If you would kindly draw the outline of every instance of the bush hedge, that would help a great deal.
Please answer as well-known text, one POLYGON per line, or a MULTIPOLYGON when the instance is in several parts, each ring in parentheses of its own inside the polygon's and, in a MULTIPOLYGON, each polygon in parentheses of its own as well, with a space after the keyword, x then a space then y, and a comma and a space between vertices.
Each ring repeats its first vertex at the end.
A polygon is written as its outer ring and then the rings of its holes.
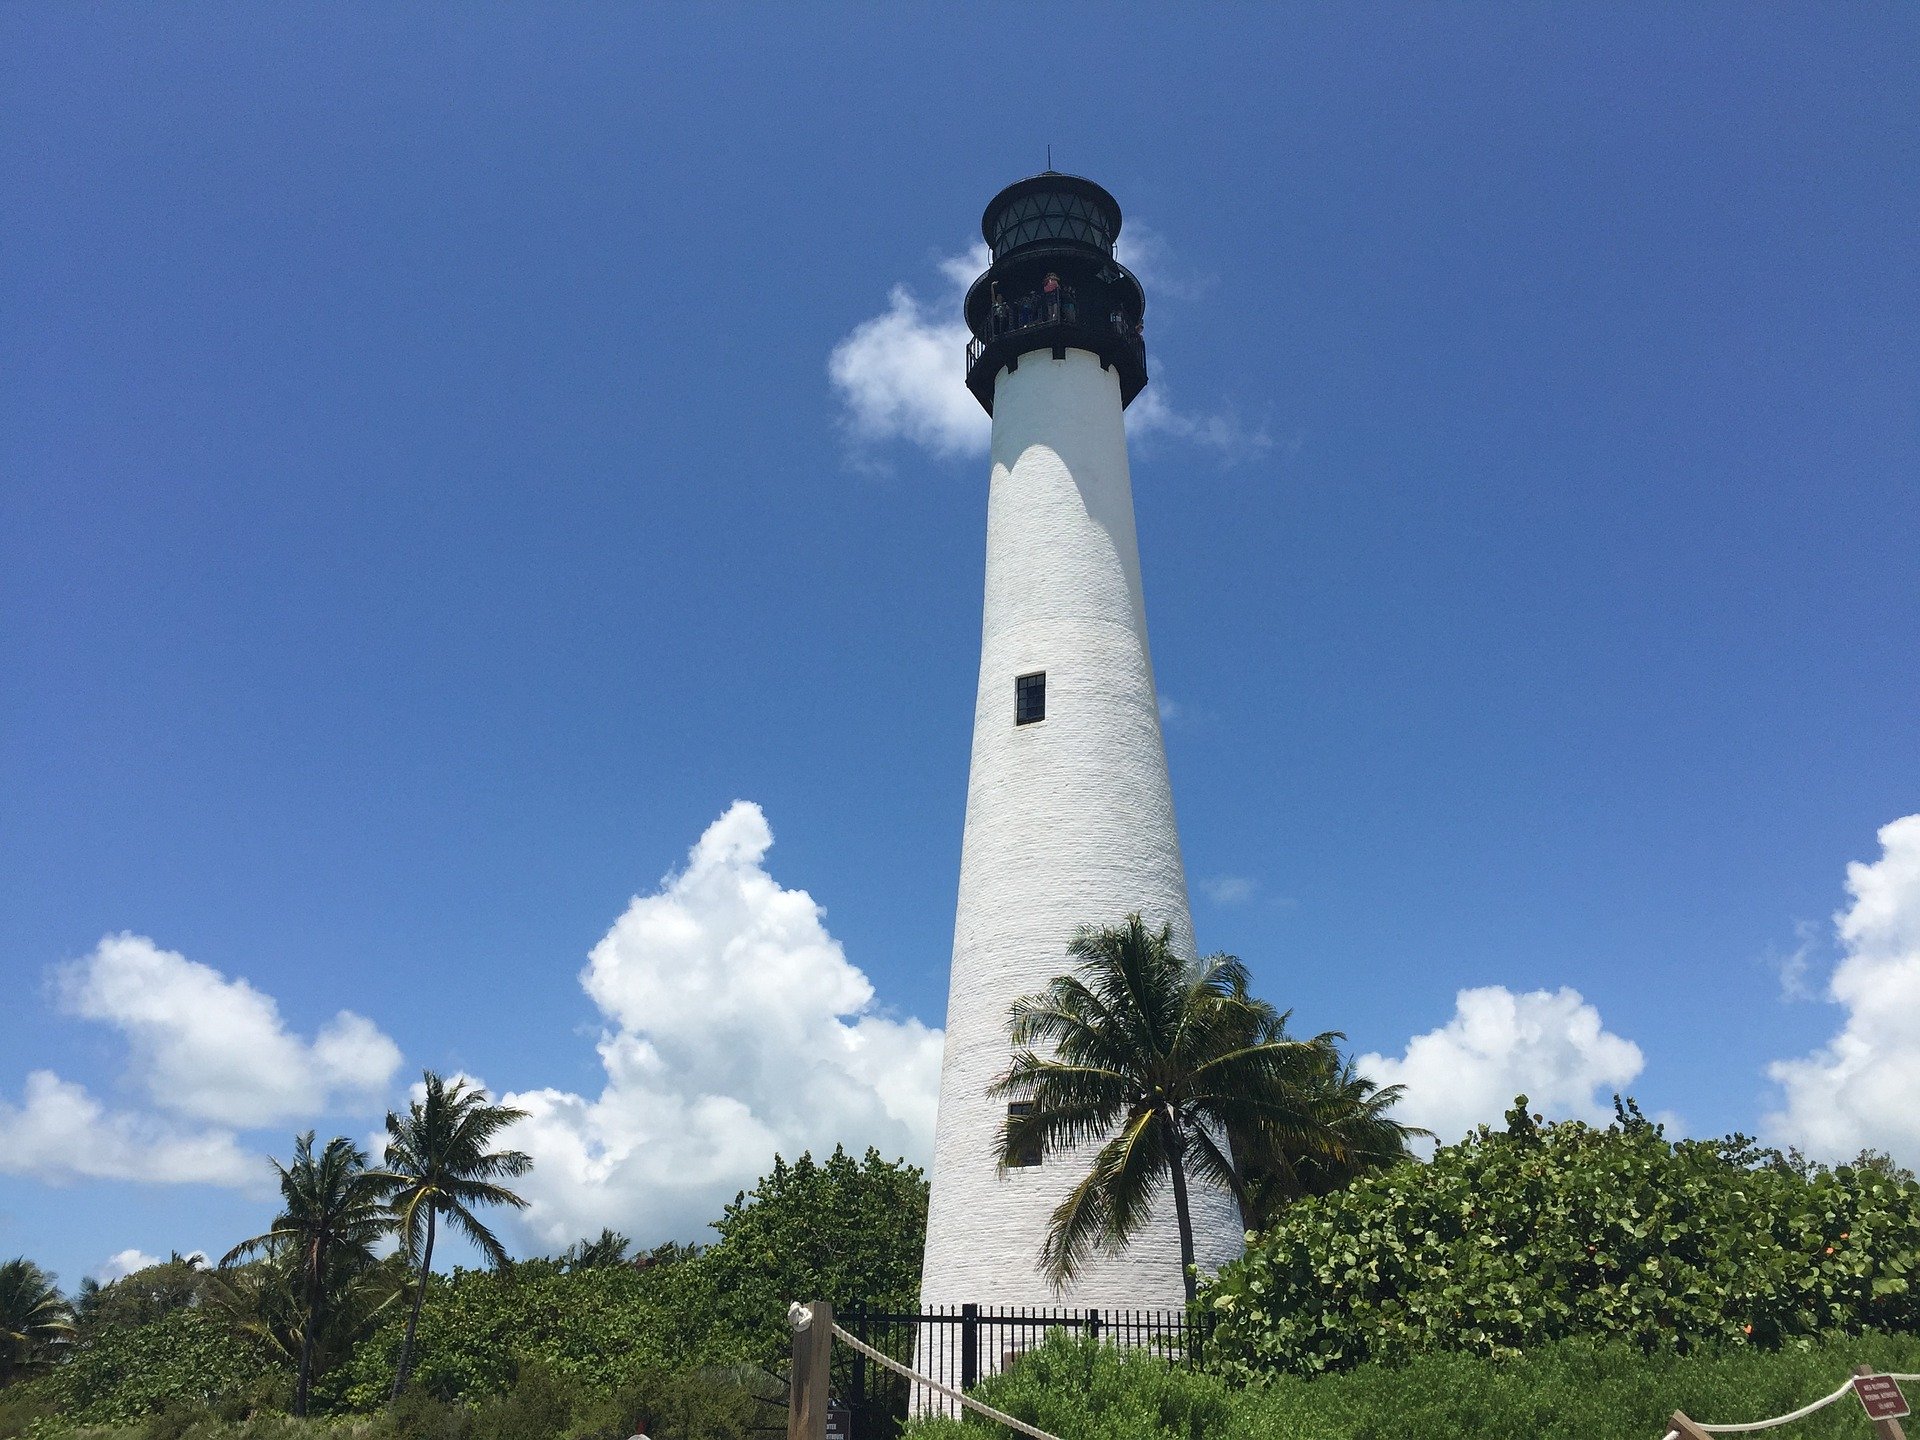
MULTIPOLYGON (((1834 1390, 1856 1363, 1920 1374, 1920 1337, 1872 1334, 1803 1342, 1771 1354, 1744 1347, 1682 1355, 1582 1340, 1563 1341, 1521 1358, 1500 1360, 1458 1353, 1421 1355, 1400 1366, 1373 1365, 1311 1379, 1286 1374, 1261 1385, 1238 1387, 1220 1376, 1170 1367, 1156 1358, 1057 1335, 1006 1373, 983 1382, 978 1397, 1066 1440, 1449 1440, 1659 1440, 1675 1408, 1710 1423, 1739 1423, 1785 1413, 1834 1390)), ((1859 1440, 1870 1432, 1858 1402, 1845 1398, 1785 1432, 1798 1440, 1859 1440)), ((975 1440, 1002 1427, 971 1419, 917 1422, 907 1440, 975 1440)))
POLYGON ((1826 1171, 1758 1150, 1742 1139, 1672 1142, 1631 1110, 1607 1130, 1572 1122, 1541 1126, 1521 1106, 1510 1115, 1506 1133, 1483 1130, 1423 1165, 1410 1164, 1360 1179, 1347 1190, 1292 1206, 1201 1294, 1216 1325, 1212 1353, 1227 1373, 1251 1380, 1277 1373, 1309 1374, 1451 1350, 1502 1358, 1575 1335, 1612 1337, 1649 1352, 1734 1342, 1768 1348, 1832 1332, 1920 1332, 1920 1184, 1868 1165, 1826 1171))

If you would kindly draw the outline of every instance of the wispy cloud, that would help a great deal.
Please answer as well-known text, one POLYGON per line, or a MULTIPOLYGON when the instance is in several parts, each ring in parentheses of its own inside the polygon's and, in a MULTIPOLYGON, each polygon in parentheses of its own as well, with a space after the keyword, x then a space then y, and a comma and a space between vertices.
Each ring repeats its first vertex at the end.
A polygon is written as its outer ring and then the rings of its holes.
POLYGON ((1776 972, 1783 1001, 1804 1002, 1819 999, 1818 992, 1809 979, 1813 963, 1812 956, 1821 939, 1819 928, 1810 921, 1799 921, 1795 926, 1796 947, 1783 954, 1773 950, 1765 957, 1766 963, 1776 972))
POLYGON ((1263 458, 1276 447, 1265 421, 1250 425, 1230 407, 1205 414, 1175 408, 1168 396, 1168 386, 1158 379, 1136 398, 1126 413, 1129 436, 1147 440, 1168 439, 1210 450, 1222 465, 1233 466, 1263 458))
POLYGON ((1259 887, 1256 881, 1248 877, 1232 875, 1221 875, 1203 879, 1199 884, 1202 890, 1213 903, 1224 905, 1235 905, 1245 903, 1253 898, 1259 887))
POLYGON ((1157 229, 1136 219, 1128 218, 1115 248, 1117 258, 1138 277, 1149 294, 1184 302, 1195 302, 1205 297, 1218 283, 1218 275, 1192 271, 1178 261, 1169 242, 1157 229))

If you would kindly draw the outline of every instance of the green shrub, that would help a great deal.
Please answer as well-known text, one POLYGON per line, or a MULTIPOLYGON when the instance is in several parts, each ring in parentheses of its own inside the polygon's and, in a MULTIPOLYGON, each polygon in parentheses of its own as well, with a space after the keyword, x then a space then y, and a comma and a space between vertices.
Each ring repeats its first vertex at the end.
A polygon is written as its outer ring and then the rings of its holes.
POLYGON ((0 1440, 13 1440, 41 1422, 49 1420, 58 1410, 58 1398, 52 1384, 53 1376, 17 1383, 0 1389, 0 1440))
MULTIPOLYGON (((1920 1337, 1868 1335, 1829 1339, 1768 1353, 1746 1348, 1682 1356, 1577 1340, 1561 1342, 1529 1357, 1498 1360, 1458 1353, 1421 1355, 1400 1366, 1365 1365, 1344 1373, 1311 1379, 1289 1375, 1239 1389, 1220 1377, 1184 1371, 1151 1357, 1056 1336, 1005 1374, 982 1382, 977 1397, 1067 1440, 1423 1440, 1656 1440, 1676 1408, 1709 1423, 1738 1423, 1785 1413, 1832 1391, 1856 1364, 1920 1373, 1920 1337)), ((1795 1440, 1859 1440, 1868 1433, 1858 1402, 1845 1398, 1789 1431, 1795 1440)), ((968 1422, 922 1421, 910 1428, 907 1440, 979 1440, 987 1430, 1004 1440, 1003 1429, 971 1417, 968 1422)))
MULTIPOLYGON (((512 1391, 524 1367, 535 1366, 561 1380, 604 1395, 662 1368, 698 1364, 710 1319, 705 1281, 691 1261, 638 1270, 627 1265, 560 1272, 551 1266, 516 1266, 502 1272, 460 1270, 450 1277, 434 1277, 421 1317, 410 1388, 442 1400, 475 1399, 512 1391)), ((372 1411, 386 1403, 406 1316, 398 1306, 386 1322, 316 1389, 316 1399, 326 1406, 372 1411)))
POLYGON ((917 1307, 929 1188, 921 1170, 902 1161, 888 1162, 870 1147, 858 1163, 838 1147, 825 1161, 816 1162, 806 1153, 791 1164, 776 1156, 774 1169, 749 1192, 742 1192, 713 1225, 721 1238, 695 1261, 711 1288, 715 1338, 711 1358, 776 1362, 788 1352, 787 1305, 823 1298, 842 1310, 857 1302, 875 1310, 909 1310, 917 1307))
POLYGON ((170 1410, 183 1413, 204 1409, 219 1401, 231 1408, 231 1419, 260 1406, 284 1405, 291 1391, 284 1369, 270 1352, 235 1333, 226 1316, 199 1305, 171 1310, 156 1320, 129 1328, 102 1329, 90 1337, 44 1382, 68 1423, 76 1425, 127 1424, 170 1410))
POLYGON ((1830 1332, 1920 1331, 1920 1185, 1869 1167, 1809 1171, 1756 1151, 1742 1140, 1673 1143, 1635 1115, 1604 1131, 1574 1121, 1539 1127, 1520 1109, 1506 1134, 1482 1131, 1421 1165, 1406 1165, 1362 1179, 1345 1191, 1296 1204, 1205 1289, 1200 1302, 1217 1322, 1212 1354, 1227 1372, 1252 1380, 1280 1372, 1308 1374, 1444 1351, 1507 1357, 1575 1334, 1616 1338, 1648 1351, 1745 1342, 1766 1348, 1830 1332))

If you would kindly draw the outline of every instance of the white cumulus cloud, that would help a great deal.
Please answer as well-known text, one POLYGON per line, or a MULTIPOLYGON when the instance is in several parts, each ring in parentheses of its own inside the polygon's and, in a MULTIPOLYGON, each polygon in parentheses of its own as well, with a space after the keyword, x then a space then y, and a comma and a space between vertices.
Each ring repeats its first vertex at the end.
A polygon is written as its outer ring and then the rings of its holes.
POLYGON ((869 446, 899 439, 944 457, 986 452, 990 420, 964 383, 964 353, 971 334, 958 318, 939 319, 939 313, 958 317, 958 304, 950 302, 930 311, 904 284, 891 289, 887 310, 861 323, 834 348, 829 360, 829 375, 846 408, 847 426, 857 443, 869 446))
POLYGON ((368 1019, 344 1009, 308 1042, 287 1030, 273 997, 132 932, 106 936, 91 954, 56 971, 56 991, 64 1011, 120 1030, 129 1045, 132 1076, 159 1106, 180 1115, 232 1126, 259 1126, 366 1102, 383 1094, 402 1058, 396 1045, 368 1019))
POLYGON ((231 1130, 188 1128, 151 1115, 107 1109, 83 1087, 42 1069, 29 1074, 19 1106, 0 1099, 0 1173, 24 1175, 57 1185, 85 1179, 183 1184, 200 1183, 259 1190, 269 1186, 271 1171, 262 1157, 243 1151, 231 1130))
POLYGON ((129 1248, 113 1254, 89 1272, 89 1277, 104 1285, 109 1284, 141 1270, 161 1263, 160 1257, 148 1254, 136 1248, 129 1248))
POLYGON ((1774 1062, 1767 1073, 1784 1091, 1783 1107, 1768 1116, 1764 1128, 1777 1142, 1795 1144, 1823 1160, 1846 1160, 1867 1146, 1888 1151, 1910 1164, 1920 1157, 1920 813, 1893 821, 1878 832, 1883 856, 1873 863, 1849 863, 1846 884, 1852 903, 1833 918, 1843 955, 1827 987, 1827 998, 1846 1009, 1846 1020, 1823 1048, 1803 1058, 1774 1062))
POLYGON ((1432 1130, 1440 1143, 1451 1143, 1482 1122, 1497 1123, 1517 1094, 1527 1094, 1531 1108, 1547 1115, 1600 1122, 1610 1118, 1610 1094, 1627 1086, 1645 1067, 1639 1046, 1606 1030, 1597 1009, 1572 988, 1516 993, 1500 985, 1459 990, 1454 1015, 1445 1026, 1412 1039, 1401 1059, 1370 1053, 1359 1058, 1358 1068, 1381 1084, 1404 1084, 1407 1094, 1395 1117, 1432 1130))
POLYGON ((737 801, 699 837, 684 868, 632 903, 591 953, 581 981, 607 1023, 598 1046, 607 1081, 597 1098, 544 1088, 505 1097, 530 1112, 510 1142, 534 1155, 535 1169, 520 1185, 532 1204, 523 1221, 539 1242, 555 1246, 609 1224, 646 1240, 694 1236, 731 1196, 765 1172, 775 1152, 828 1151, 838 1142, 922 1161, 930 1151, 943 1036, 916 1020, 891 1018, 877 1009, 872 985, 825 928, 822 908, 807 892, 783 888, 763 866, 774 837, 759 806, 737 801))
MULTIPOLYGON (((830 353, 827 373, 845 408, 845 424, 859 455, 891 442, 905 442, 944 458, 987 453, 991 421, 965 386, 964 353, 971 336, 959 313, 965 290, 987 267, 991 256, 982 243, 937 263, 945 284, 930 303, 903 282, 890 288, 887 309, 857 325, 830 353)), ((1198 415, 1171 406, 1164 383, 1156 381, 1127 408, 1126 419, 1130 435, 1164 438, 1212 450, 1224 465, 1266 454, 1274 443, 1264 426, 1249 426, 1230 410, 1198 415)), ((1145 233, 1128 256, 1129 264, 1144 258, 1156 272, 1168 271, 1169 248, 1161 236, 1145 233)), ((1204 282, 1170 283, 1166 288, 1175 299, 1191 299, 1205 289, 1204 282)))

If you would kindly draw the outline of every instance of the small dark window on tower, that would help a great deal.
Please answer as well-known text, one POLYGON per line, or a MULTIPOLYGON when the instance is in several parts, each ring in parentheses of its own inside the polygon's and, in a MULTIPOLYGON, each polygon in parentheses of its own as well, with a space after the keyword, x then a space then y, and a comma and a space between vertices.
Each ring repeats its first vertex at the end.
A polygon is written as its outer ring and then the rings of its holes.
MULTIPOLYGON (((1024 1144, 1010 1156, 1007 1163, 1009 1168, 1025 1168, 1039 1166, 1042 1162, 1041 1148, 1037 1141, 1024 1144)), ((1010 1102, 1007 1108, 1009 1120, 1030 1114, 1033 1108, 1031 1102, 1010 1102)))
POLYGON ((1046 679, 1044 671, 1016 677, 1016 725, 1024 725, 1044 720, 1046 715, 1046 679))

